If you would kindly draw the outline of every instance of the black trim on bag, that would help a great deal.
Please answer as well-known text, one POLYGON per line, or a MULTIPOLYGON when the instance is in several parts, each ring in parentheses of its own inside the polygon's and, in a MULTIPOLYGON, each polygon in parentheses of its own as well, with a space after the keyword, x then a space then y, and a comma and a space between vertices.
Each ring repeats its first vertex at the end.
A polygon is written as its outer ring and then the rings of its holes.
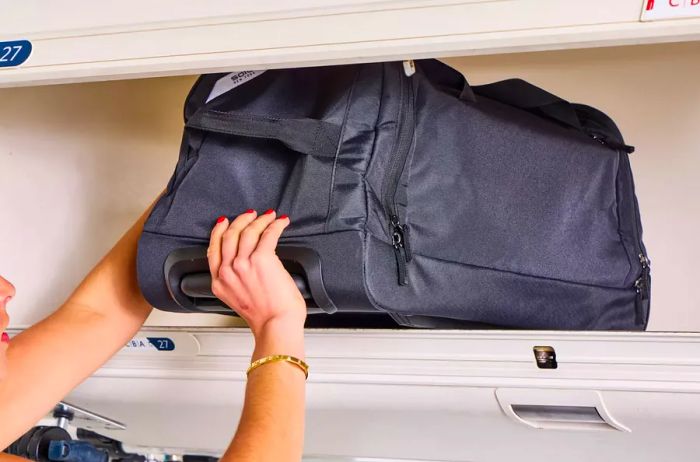
POLYGON ((625 144, 621 134, 612 120, 604 113, 590 106, 578 104, 573 104, 526 81, 515 78, 484 85, 473 87, 475 93, 505 104, 510 105, 549 119, 584 133, 595 141, 613 150, 621 150, 629 154, 634 153, 634 147, 625 144))

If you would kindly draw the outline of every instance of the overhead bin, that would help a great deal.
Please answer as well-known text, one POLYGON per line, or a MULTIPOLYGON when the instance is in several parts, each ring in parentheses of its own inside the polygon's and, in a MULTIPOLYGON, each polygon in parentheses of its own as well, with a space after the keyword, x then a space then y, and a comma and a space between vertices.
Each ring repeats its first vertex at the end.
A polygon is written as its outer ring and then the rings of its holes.
MULTIPOLYGON (((305 453, 326 460, 331 456, 388 457, 393 460, 490 461, 588 461, 593 447, 596 461, 662 460, 671 453, 675 460, 691 460, 696 455, 697 413, 700 399, 700 338, 697 334, 613 333, 364 331, 314 330, 307 332, 307 358, 312 367, 308 381, 305 453), (558 368, 545 370, 538 366, 532 346, 549 346, 556 352, 558 368)), ((136 452, 197 453, 220 455, 228 443, 242 402, 247 361, 252 339, 247 332, 217 329, 192 329, 188 330, 144 330, 132 344, 67 397, 67 401, 125 424, 126 430, 104 430, 107 435, 125 442, 136 452), (159 348, 169 341, 174 348, 159 348)))
POLYGON ((641 15, 645 2, 638 0, 591 0, 586 2, 549 0, 447 0, 440 2, 424 0, 383 1, 377 0, 306 0, 294 2, 240 0, 235 2, 216 1, 204 9, 195 4, 160 1, 144 4, 135 0, 128 0, 108 5, 98 5, 86 0, 72 0, 54 5, 23 2, 4 12, 0 20, 0 41, 28 40, 32 45, 32 54, 22 65, 0 69, 0 86, 11 86, 204 73, 238 69, 260 69, 388 60, 434 56, 451 56, 696 40, 700 39, 700 18, 683 18, 671 21, 641 22, 641 15))

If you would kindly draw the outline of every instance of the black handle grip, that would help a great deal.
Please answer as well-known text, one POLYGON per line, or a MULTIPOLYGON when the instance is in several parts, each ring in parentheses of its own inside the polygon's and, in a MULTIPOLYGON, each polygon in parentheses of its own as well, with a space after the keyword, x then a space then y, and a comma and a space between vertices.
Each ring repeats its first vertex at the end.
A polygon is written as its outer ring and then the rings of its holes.
MULTIPOLYGON (((165 281, 170 294, 183 310, 189 312, 206 312, 232 314, 231 310, 211 293, 211 277, 209 273, 206 251, 206 247, 200 246, 177 249, 171 252, 167 258, 164 267, 165 281)), ((334 313, 336 308, 327 293, 323 284, 320 256, 314 251, 307 248, 281 245, 277 249, 277 254, 291 275, 300 291, 306 300, 310 312, 319 312, 334 313)))
MULTIPOLYGON (((195 273, 184 276, 180 283, 180 290, 186 295, 191 298, 207 298, 214 299, 216 298, 211 289, 212 280, 210 273, 195 273)), ((305 278, 303 275, 289 273, 305 300, 312 300, 312 296, 305 278)))

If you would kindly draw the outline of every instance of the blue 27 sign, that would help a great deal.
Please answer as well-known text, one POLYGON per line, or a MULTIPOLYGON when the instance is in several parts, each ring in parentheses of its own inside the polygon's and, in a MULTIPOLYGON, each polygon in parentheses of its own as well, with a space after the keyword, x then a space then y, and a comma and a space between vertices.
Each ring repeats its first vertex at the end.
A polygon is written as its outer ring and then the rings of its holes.
POLYGON ((25 62, 29 57, 32 50, 32 46, 30 42, 26 40, 18 40, 16 41, 0 41, 0 67, 13 67, 18 66, 25 62))
POLYGON ((152 337, 147 337, 149 343, 153 346, 159 351, 173 351, 175 348, 175 343, 170 338, 152 337))

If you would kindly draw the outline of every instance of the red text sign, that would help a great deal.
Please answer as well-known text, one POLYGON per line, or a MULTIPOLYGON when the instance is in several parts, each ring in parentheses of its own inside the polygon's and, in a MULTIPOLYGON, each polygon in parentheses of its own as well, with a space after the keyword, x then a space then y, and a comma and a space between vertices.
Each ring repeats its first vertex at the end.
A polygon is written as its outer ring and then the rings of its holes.
POLYGON ((641 17, 642 21, 647 21, 678 18, 700 17, 700 0, 643 0, 643 9, 641 17))

